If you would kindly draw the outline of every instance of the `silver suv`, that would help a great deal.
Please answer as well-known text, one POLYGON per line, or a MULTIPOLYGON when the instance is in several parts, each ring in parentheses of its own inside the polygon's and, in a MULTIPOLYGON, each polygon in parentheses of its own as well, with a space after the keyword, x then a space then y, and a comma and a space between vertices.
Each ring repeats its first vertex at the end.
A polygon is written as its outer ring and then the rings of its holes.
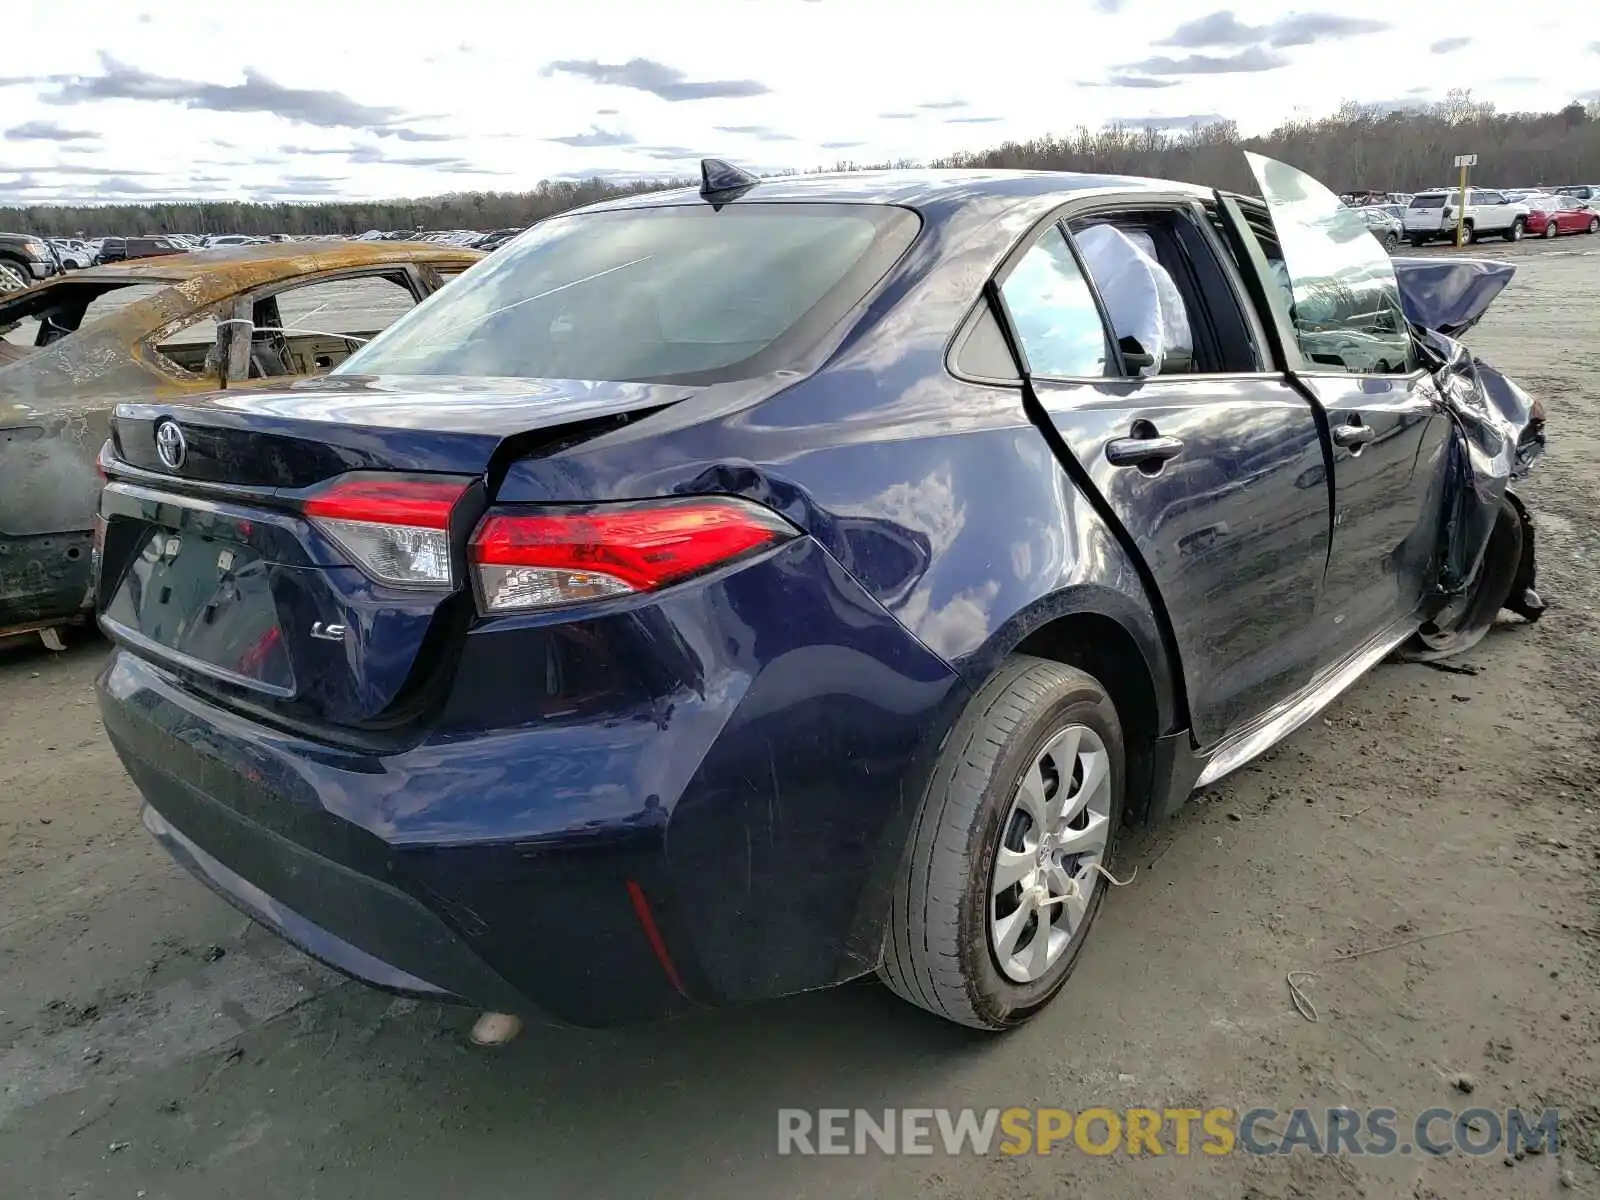
MULTIPOLYGON (((1529 211, 1526 205, 1514 201, 1493 189, 1469 188, 1465 215, 1466 241, 1471 243, 1486 235, 1498 234, 1508 241, 1519 241, 1525 232, 1529 211)), ((1457 227, 1460 198, 1459 189, 1425 191, 1415 194, 1407 207, 1403 221, 1404 234, 1415 247, 1439 238, 1453 238, 1457 227)))

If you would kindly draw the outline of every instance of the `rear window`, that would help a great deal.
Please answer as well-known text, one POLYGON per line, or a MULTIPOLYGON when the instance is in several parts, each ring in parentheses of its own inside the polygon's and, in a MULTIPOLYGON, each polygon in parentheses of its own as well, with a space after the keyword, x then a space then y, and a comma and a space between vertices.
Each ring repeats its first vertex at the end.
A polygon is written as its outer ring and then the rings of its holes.
POLYGON ((443 289, 341 365, 335 373, 491 376, 707 384, 759 375, 795 363, 868 292, 913 241, 920 223, 911 211, 881 204, 733 204, 716 210, 709 203, 552 217, 480 264, 460 284, 443 289))
POLYGON ((1442 194, 1416 195, 1411 201, 1409 207, 1413 209, 1424 209, 1443 208, 1446 199, 1442 194))

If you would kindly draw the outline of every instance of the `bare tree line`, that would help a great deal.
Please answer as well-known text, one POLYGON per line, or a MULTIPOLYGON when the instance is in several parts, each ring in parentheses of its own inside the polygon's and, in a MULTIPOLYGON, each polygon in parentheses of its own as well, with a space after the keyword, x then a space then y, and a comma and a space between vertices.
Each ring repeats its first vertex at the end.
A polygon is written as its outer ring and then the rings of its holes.
POLYGON ((949 157, 934 164, 943 167, 1022 168, 1148 175, 1239 191, 1256 190, 1240 150, 1249 150, 1293 164, 1336 190, 1411 191, 1455 183, 1454 156, 1469 153, 1478 155, 1477 178, 1494 186, 1552 186, 1600 181, 1600 104, 1572 104, 1555 113, 1501 114, 1462 90, 1423 110, 1389 110, 1347 102, 1334 115, 1315 121, 1289 121, 1263 136, 1242 138, 1232 121, 1197 127, 1175 137, 1150 129, 1079 129, 1067 138, 1048 137, 949 157))
MULTIPOLYGON (((927 164, 939 168, 1025 168, 1155 176, 1240 191, 1255 190, 1240 150, 1250 150, 1291 163, 1338 190, 1414 190, 1453 183, 1452 158, 1459 153, 1478 154, 1477 179, 1501 187, 1600 182, 1600 101, 1572 104, 1552 113, 1502 113, 1458 89, 1439 102, 1416 109, 1346 103, 1331 117, 1286 122, 1263 136, 1242 138, 1234 121, 1223 121, 1174 133, 1153 129, 1078 127, 1074 132, 950 156, 927 164)), ((544 181, 529 193, 476 192, 407 200, 269 204, 228 201, 0 208, 0 228, 52 236, 152 233, 351 234, 372 230, 521 227, 564 210, 611 197, 680 185, 656 181, 621 184, 594 179, 586 181, 544 181)), ((830 170, 854 170, 915 164, 841 162, 830 170)))

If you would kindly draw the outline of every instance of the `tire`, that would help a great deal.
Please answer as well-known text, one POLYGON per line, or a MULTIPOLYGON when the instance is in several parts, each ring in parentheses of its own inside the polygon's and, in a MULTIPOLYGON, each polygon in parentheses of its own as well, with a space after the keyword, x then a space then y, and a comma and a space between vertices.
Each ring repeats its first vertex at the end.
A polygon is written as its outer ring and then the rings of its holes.
POLYGON ((1492 626, 1497 615, 1510 597, 1522 565, 1524 537, 1521 514, 1511 500, 1502 498, 1498 515, 1481 566, 1468 594, 1450 607, 1448 618, 1441 624, 1427 622, 1410 641, 1401 656, 1413 660, 1437 659, 1458 654, 1477 644, 1492 626))
POLYGON ((1009 658, 973 698, 946 740, 913 823, 893 898, 880 977, 891 990, 911 1003, 959 1024, 990 1031, 1019 1026, 1046 1006, 1062 988, 1083 948, 1109 885, 1089 861, 1109 866, 1124 808, 1125 750, 1118 713, 1103 686, 1082 671, 1020 654, 1009 658), (1083 807, 1059 835, 1086 845, 1103 836, 1099 852, 1051 854, 1056 832, 1044 839, 1027 809, 1045 814, 1068 787, 1069 810, 1083 807), (1049 905, 1050 925, 1041 925, 1035 883, 1053 896, 1070 892, 1069 875, 1087 894, 1087 903, 1049 905), (1027 872, 999 893, 991 889, 996 870, 1027 872), (1055 772, 1056 790, 1048 786, 1056 758, 1075 766, 1055 772), (1010 946, 996 949, 1010 932, 1010 946))
POLYGON ((1547 219, 1541 235, 1546 239, 1550 239, 1558 236, 1559 231, 1557 221, 1552 217, 1547 219))
POLYGON ((1426 245, 1430 239, 1423 236, 1411 235, 1409 239, 1411 246, 1420 248, 1426 245))
POLYGON ((1477 234, 1474 226, 1470 223, 1464 224, 1464 240, 1463 244, 1468 245, 1476 244, 1477 239, 1477 234))
POLYGON ((23 289, 31 285, 32 281, 30 273, 27 268, 14 260, 0 257, 0 294, 23 289))
POLYGON ((1508 242, 1516 242, 1521 240, 1524 234, 1526 222, 1524 218, 1518 216, 1502 234, 1503 239, 1508 242))
POLYGON ((1587 232, 1592 235, 1596 234, 1600 234, 1600 217, 1591 217, 1588 227, 1587 232))

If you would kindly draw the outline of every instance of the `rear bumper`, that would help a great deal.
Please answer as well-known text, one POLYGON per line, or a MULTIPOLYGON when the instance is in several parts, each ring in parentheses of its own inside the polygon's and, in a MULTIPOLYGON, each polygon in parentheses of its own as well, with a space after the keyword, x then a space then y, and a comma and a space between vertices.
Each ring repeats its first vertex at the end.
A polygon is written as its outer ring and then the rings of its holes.
POLYGON ((148 789, 171 817, 198 832, 239 867, 238 871, 203 848, 148 802, 141 816, 148 831, 182 865, 225 900, 315 958, 368 985, 397 994, 442 1001, 471 1002, 501 1010, 521 1006, 521 999, 429 910, 399 890, 302 848, 169 778, 148 789))
POLYGON ((450 700, 426 740, 386 753, 337 748, 276 730, 204 698, 127 649, 116 649, 97 684, 106 732, 151 810, 145 823, 177 858, 235 905, 332 966, 384 989, 598 1026, 811 989, 868 972, 878 961, 889 886, 930 759, 965 698, 954 673, 862 594, 820 547, 803 539, 754 565, 674 592, 646 607, 585 622, 493 622, 468 637, 450 700), (545 678, 579 669, 558 657, 556 640, 581 644, 589 693, 539 696, 545 678))

